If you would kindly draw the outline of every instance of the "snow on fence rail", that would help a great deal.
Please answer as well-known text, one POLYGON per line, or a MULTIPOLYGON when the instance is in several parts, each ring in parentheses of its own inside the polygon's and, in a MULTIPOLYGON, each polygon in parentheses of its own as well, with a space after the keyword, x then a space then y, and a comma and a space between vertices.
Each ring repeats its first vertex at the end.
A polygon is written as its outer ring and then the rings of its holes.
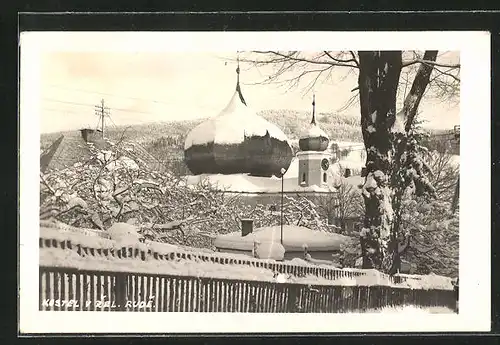
MULTIPOLYGON (((126 259, 131 259, 150 262, 162 263, 160 269, 166 267, 166 262, 175 263, 181 262, 203 263, 215 265, 224 265, 226 271, 229 266, 238 266, 244 268, 261 270, 256 275, 262 276, 262 272, 267 270, 269 274, 279 273, 286 274, 297 279, 306 282, 305 278, 317 278, 324 281, 354 280, 358 282, 365 277, 370 280, 377 279, 373 284, 406 284, 413 287, 432 288, 436 287, 435 280, 430 282, 422 282, 421 276, 399 275, 391 276, 372 270, 351 269, 347 268, 340 269, 326 265, 316 265, 305 262, 301 263, 293 262, 288 263, 271 260, 263 260, 240 255, 231 255, 220 253, 208 253, 186 250, 176 246, 157 242, 137 243, 127 243, 114 241, 104 237, 103 232, 95 231, 89 237, 87 232, 83 235, 72 230, 62 231, 51 228, 41 227, 40 232, 39 248, 70 249, 76 254, 75 258, 86 257, 85 261, 79 262, 81 268, 90 268, 89 258, 119 261, 126 259)), ((452 289, 451 280, 445 277, 441 277, 440 285, 447 289, 452 289)), ((109 262, 112 269, 117 267, 116 263, 109 262)), ((238 274, 237 269, 233 274, 238 274)), ((217 274, 213 272, 208 274, 217 274)))

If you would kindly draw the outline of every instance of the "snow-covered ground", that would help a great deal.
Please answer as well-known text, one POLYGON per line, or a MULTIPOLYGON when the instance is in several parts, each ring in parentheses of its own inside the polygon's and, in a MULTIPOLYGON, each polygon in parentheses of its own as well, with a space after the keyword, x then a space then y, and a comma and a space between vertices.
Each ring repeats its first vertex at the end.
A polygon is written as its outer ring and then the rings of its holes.
POLYGON ((452 309, 445 307, 436 306, 430 307, 423 307, 408 305, 409 306, 393 307, 385 307, 380 309, 370 310, 365 313, 372 313, 391 314, 395 313, 399 315, 400 314, 411 316, 414 315, 418 316, 420 315, 437 314, 441 314, 456 313, 452 309))

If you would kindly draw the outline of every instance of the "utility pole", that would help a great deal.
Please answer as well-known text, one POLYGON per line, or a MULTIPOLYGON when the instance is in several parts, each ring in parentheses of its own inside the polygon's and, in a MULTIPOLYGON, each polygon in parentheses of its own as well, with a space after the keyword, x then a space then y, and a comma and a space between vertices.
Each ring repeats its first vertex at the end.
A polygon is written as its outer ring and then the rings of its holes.
POLYGON ((105 118, 105 117, 110 115, 110 111, 109 107, 105 107, 104 103, 104 99, 101 99, 101 101, 100 105, 96 105, 95 108, 95 113, 100 119, 99 121, 101 125, 101 134, 103 140, 104 138, 105 118))
POLYGON ((286 171, 283 167, 280 172, 281 172, 281 210, 280 219, 281 217, 280 224, 280 240, 282 246, 283 244, 283 210, 284 202, 283 198, 284 194, 284 175, 286 172, 286 171))

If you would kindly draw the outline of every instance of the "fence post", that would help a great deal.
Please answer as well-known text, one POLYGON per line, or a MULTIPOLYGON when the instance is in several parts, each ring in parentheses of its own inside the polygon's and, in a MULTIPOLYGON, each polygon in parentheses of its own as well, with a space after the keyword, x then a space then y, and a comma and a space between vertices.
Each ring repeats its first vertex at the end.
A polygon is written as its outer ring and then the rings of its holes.
POLYGON ((290 284, 288 286, 288 299, 286 309, 287 313, 288 312, 294 313, 299 312, 297 303, 298 291, 298 287, 294 285, 290 284))
POLYGON ((126 307, 127 301, 128 292, 127 289, 127 274, 123 273, 118 273, 116 276, 114 291, 116 299, 116 302, 117 310, 122 311, 127 311, 127 305, 126 307))

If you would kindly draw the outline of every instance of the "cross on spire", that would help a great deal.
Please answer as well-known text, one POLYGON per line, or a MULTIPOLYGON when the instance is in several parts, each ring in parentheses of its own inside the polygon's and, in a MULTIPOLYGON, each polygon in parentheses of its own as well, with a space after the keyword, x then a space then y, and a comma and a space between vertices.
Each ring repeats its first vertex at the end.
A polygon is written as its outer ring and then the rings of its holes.
POLYGON ((311 124, 316 125, 315 112, 315 95, 313 92, 313 99, 312 104, 313 108, 312 113, 312 117, 311 124))

